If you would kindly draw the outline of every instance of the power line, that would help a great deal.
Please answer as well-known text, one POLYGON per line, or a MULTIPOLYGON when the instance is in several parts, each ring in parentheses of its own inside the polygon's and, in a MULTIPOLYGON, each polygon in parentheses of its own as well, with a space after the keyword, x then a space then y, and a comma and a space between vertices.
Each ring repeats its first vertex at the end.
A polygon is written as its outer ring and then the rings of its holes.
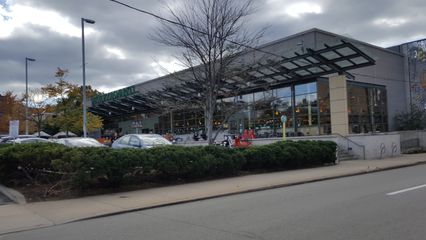
MULTIPOLYGON (((204 35, 208 35, 209 34, 201 30, 193 28, 193 27, 185 25, 185 24, 171 20, 150 12, 130 5, 117 0, 110 0, 110 1, 123 6, 142 13, 149 15, 153 17, 184 28, 187 28, 193 31, 204 35)), ((213 36, 221 40, 227 41, 233 44, 253 50, 284 59, 288 59, 286 57, 270 52, 254 47, 244 44, 233 41, 222 37, 217 36, 213 36)), ((404 82, 410 82, 405 80, 400 80, 389 78, 381 78, 385 80, 399 82, 399 83, 404 82)), ((366 74, 352 73, 350 74, 366 77, 370 77, 375 78, 375 76, 365 75, 366 74)), ((289 52, 293 50, 291 50, 286 51, 289 52)))
MULTIPOLYGON (((117 0, 109 0, 111 1, 118 4, 126 7, 139 12, 149 15, 153 17, 172 24, 177 25, 184 28, 187 28, 193 31, 204 35, 208 35, 209 34, 201 30, 193 28, 193 27, 185 25, 185 24, 168 19, 165 18, 150 12, 135 7, 117 0)), ((270 52, 254 47, 231 40, 221 37, 217 36, 213 36, 221 40, 227 41, 233 44, 250 49, 256 51, 275 56, 281 58, 286 59, 286 57, 270 52)))

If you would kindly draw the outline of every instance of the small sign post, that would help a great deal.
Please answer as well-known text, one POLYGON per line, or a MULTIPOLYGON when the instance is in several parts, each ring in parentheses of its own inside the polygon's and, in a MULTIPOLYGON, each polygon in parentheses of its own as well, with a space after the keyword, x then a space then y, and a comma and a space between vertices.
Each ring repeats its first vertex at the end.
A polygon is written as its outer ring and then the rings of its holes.
POLYGON ((9 123, 9 135, 13 137, 13 138, 17 138, 19 134, 19 120, 11 120, 9 123))
POLYGON ((282 127, 283 141, 287 140, 286 139, 286 125, 287 117, 284 115, 281 116, 282 127))

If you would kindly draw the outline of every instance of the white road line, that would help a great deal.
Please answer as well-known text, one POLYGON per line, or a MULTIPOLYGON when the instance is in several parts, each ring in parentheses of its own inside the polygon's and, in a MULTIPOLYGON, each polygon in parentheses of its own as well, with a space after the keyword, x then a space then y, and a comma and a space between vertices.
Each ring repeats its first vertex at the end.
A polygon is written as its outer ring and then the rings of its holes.
POLYGON ((425 188, 426 186, 426 184, 422 185, 421 185, 408 188, 393 192, 388 193, 385 195, 390 196, 406 192, 422 188, 425 188))

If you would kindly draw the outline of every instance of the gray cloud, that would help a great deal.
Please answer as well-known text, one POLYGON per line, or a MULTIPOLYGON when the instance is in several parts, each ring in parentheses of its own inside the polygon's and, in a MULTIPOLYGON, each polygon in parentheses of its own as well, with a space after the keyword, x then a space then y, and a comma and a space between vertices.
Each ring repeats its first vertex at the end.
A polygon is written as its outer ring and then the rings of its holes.
MULTIPOLYGON (((157 23, 153 18, 118 5, 106 0, 54 0, 25 0, 18 3, 57 12, 62 16, 68 18, 71 24, 80 30, 80 17, 96 19, 96 25, 90 26, 98 32, 86 36, 87 81, 96 88, 112 89, 137 83, 158 76, 151 64, 156 60, 170 59, 176 54, 176 50, 159 45, 148 38, 149 34, 153 31, 157 23), (121 49, 127 58, 121 59, 107 57, 106 46, 121 49)), ((315 27, 341 34, 347 34, 356 39, 385 46, 412 40, 417 37, 426 37, 426 30, 423 26, 426 16, 422 13, 426 7, 426 2, 418 0, 401 1, 391 0, 360 1, 340 0, 318 0, 305 2, 318 4, 323 9, 321 14, 309 13, 301 14, 298 19, 284 14, 285 8, 300 1, 290 0, 266 0, 261 3, 257 2, 258 11, 251 15, 250 29, 257 30, 267 25, 270 26, 263 40, 267 42, 315 27), (378 19, 406 21, 399 26, 390 27, 385 24, 374 24, 378 19)), ((81 39, 54 32, 45 27, 32 24, 28 24, 18 29, 9 37, 0 40, 0 92, 11 90, 21 93, 24 89, 24 60, 26 56, 36 58, 36 62, 30 64, 30 86, 37 87, 55 81, 54 74, 57 66, 71 70, 68 79, 75 83, 81 83, 81 39)), ((125 0, 130 4, 143 9, 157 13, 162 12, 162 2, 154 0, 125 0)))

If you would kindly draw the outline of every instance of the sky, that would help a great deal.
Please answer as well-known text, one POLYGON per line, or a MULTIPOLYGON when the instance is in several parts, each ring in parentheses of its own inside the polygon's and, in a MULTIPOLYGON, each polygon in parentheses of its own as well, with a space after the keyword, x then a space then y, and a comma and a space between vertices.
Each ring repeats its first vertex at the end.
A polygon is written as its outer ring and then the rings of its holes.
MULTIPOLYGON (((28 63, 29 88, 37 88, 56 81, 54 74, 58 67, 70 70, 66 80, 76 84, 82 85, 81 17, 92 19, 97 23, 85 25, 86 53, 86 80, 88 84, 103 92, 108 92, 155 78, 183 68, 177 58, 179 50, 164 46, 154 41, 149 37, 158 25, 158 21, 152 17, 121 6, 108 0, 0 0, 0 94, 10 90, 17 94, 25 92, 25 57, 37 59, 28 63)), ((256 11, 247 19, 247 29, 255 31, 268 27, 262 41, 264 43, 271 41, 313 28, 318 28, 384 47, 388 47, 410 41, 426 38, 426 29, 423 25, 426 21, 426 1, 421 0, 286 0, 255 0, 256 11)), ((125 3, 166 17, 165 3, 175 4, 176 0, 121 0, 125 3)))

